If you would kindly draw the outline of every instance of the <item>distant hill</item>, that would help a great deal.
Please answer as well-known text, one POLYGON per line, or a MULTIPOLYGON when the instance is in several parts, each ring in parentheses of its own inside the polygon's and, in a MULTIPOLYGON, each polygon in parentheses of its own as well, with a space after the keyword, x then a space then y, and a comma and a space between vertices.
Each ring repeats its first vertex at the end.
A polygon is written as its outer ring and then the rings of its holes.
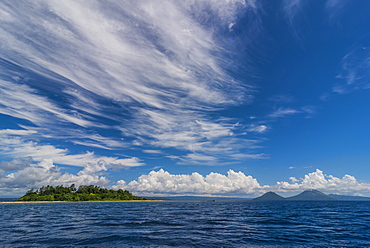
POLYGON ((293 201, 333 201, 338 200, 325 194, 317 190, 307 190, 295 196, 290 197, 286 198, 286 200, 293 201))
POLYGON ((333 194, 331 194, 327 195, 338 200, 347 201, 370 201, 370 197, 356 196, 341 195, 333 194))
POLYGON ((279 195, 274 192, 268 192, 259 197, 253 199, 253 201, 280 201, 285 200, 285 198, 279 195))
POLYGON ((342 200, 331 196, 329 196, 317 190, 307 190, 295 196, 285 198, 273 192, 268 192, 261 196, 253 199, 253 201, 335 201, 342 200))

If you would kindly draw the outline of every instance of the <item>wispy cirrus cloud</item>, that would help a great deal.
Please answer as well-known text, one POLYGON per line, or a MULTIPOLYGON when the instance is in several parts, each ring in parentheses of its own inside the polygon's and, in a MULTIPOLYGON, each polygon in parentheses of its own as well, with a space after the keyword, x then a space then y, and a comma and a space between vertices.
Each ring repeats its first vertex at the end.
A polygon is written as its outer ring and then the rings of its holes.
POLYGON ((28 86, 10 82, 4 80, 0 80, 0 91, 2 95, 0 102, 0 113, 27 120, 38 126, 51 125, 57 122, 71 123, 83 127, 92 126, 97 125, 85 119, 75 115, 73 111, 66 112, 68 111, 61 108, 52 103, 50 100, 45 97, 39 95, 37 91, 28 86))
POLYGON ((155 147, 164 148, 175 148, 188 154, 181 156, 174 156, 173 159, 178 159, 180 164, 197 164, 201 163, 214 165, 221 164, 224 159, 235 159, 239 156, 233 156, 231 155, 245 154, 245 149, 255 149, 260 140, 256 139, 245 139, 245 127, 237 123, 235 120, 222 118, 220 119, 211 119, 194 111, 178 112, 177 114, 160 111, 142 110, 140 114, 146 116, 141 118, 137 118, 138 121, 124 127, 121 130, 125 136, 132 136, 138 139, 136 143, 141 146, 145 144, 149 144, 155 147), (194 159, 201 157, 211 158, 207 162, 202 159, 194 159), (134 136, 139 133, 141 136, 134 136))
POLYGON ((55 163, 83 167, 94 164, 100 161, 115 169, 120 169, 130 167, 140 166, 144 164, 137 157, 126 158, 122 158, 102 156, 95 155, 93 152, 88 152, 80 154, 73 154, 67 149, 62 149, 49 144, 40 144, 34 141, 25 139, 23 135, 26 130, 5 130, 5 132, 0 132, 0 151, 5 156, 17 158, 20 157, 32 157, 33 160, 38 161, 45 159, 52 159, 55 163))
POLYGON ((259 124, 251 124, 247 129, 247 131, 251 132, 262 133, 266 132, 269 128, 267 125, 259 124))
MULTIPOLYGON (((54 1, 30 3, 26 1, 16 4, 10 0, 0 3, 4 16, 1 22, 0 34, 4 41, 0 54, 4 61, 3 66, 23 67, 26 75, 37 75, 37 79, 28 80, 16 70, 8 70, 2 77, 2 89, 5 96, 0 106, 0 113, 30 121, 46 136, 57 139, 63 136, 75 144, 105 149, 115 149, 125 143, 102 136, 100 130, 119 130, 124 137, 135 137, 147 146, 170 147, 192 151, 191 144, 200 152, 213 144, 221 149, 220 138, 228 135, 232 123, 207 117, 205 113, 241 103, 249 98, 247 87, 234 79, 225 70, 228 64, 228 56, 224 56, 228 51, 216 38, 224 28, 231 32, 240 13, 258 9, 255 1, 236 1, 222 2, 206 1, 174 2, 127 1, 123 5, 112 2, 102 3, 95 1, 54 1), (165 133, 170 133, 175 140, 170 144, 165 133), (212 11, 213 15, 203 15, 207 11, 212 11), (90 138, 83 139, 79 132, 90 138), (91 129, 97 134, 92 138, 91 129), (77 137, 73 137, 77 128, 77 137), (39 80, 44 79, 48 84, 39 80)), ((236 148, 238 141, 235 137, 227 142, 236 148)))
POLYGON ((332 92, 340 94, 344 94, 349 93, 355 90, 370 89, 370 85, 369 81, 370 77, 370 48, 367 44, 365 40, 355 45, 351 52, 345 55, 342 60, 342 72, 336 77, 345 81, 345 83, 335 85, 332 90, 332 92))
POLYGON ((11 135, 22 136, 29 135, 37 133, 37 131, 29 130, 21 130, 7 129, 3 129, 5 130, 0 130, 0 135, 11 135))
POLYGON ((338 17, 344 12, 345 8, 344 7, 350 2, 346 0, 327 0, 326 3, 326 9, 329 15, 329 20, 333 22, 334 21, 335 21, 337 17, 338 17))
POLYGON ((151 154, 162 154, 163 152, 159 150, 143 150, 143 152, 151 154))
MULTIPOLYGON (((82 1, 70 1, 64 2, 52 1, 47 3, 30 6, 26 3, 15 11, 11 7, 10 16, 22 12, 22 18, 16 23, 4 23, 2 30, 6 38, 8 49, 4 57, 17 64, 41 73, 40 68, 51 71, 46 75, 51 78, 57 74, 71 81, 62 84, 77 86, 99 95, 119 101, 134 101, 153 107, 162 108, 176 101, 179 95, 188 94, 187 98, 181 97, 191 106, 191 101, 206 103, 233 103, 237 97, 232 99, 217 87, 221 85, 226 86, 231 79, 223 71, 218 62, 218 57, 211 54, 221 49, 213 39, 213 29, 205 29, 179 6, 169 1, 164 3, 136 2, 126 3, 125 8, 114 4, 108 4, 103 7, 98 2, 90 4, 82 1), (18 25, 22 31, 22 37, 13 27, 18 25), (58 46, 65 41, 69 46, 58 46), (10 57, 15 54, 24 56, 10 57), (113 14, 116 18, 110 18, 113 14), (136 28, 140 25, 141 29, 136 28)), ((231 89, 236 93, 239 87, 234 82, 231 89)), ((227 13, 223 13, 224 19, 227 13)))
POLYGON ((280 107, 272 113, 268 115, 268 117, 273 118, 285 117, 286 116, 295 114, 300 113, 301 113, 301 111, 290 108, 286 108, 280 107))
POLYGON ((306 2, 305 1, 299 0, 284 0, 283 2, 283 6, 282 8, 284 12, 286 17, 291 25, 293 25, 294 20, 296 16, 297 15, 299 14, 303 7, 302 5, 306 2))

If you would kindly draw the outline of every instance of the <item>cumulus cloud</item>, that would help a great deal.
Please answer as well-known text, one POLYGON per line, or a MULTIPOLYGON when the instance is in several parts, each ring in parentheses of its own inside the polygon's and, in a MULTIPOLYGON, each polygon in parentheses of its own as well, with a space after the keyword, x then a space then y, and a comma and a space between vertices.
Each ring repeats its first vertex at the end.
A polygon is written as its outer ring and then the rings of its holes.
POLYGON ((354 195, 357 194, 368 194, 370 191, 370 184, 360 182, 353 176, 349 175, 345 175, 341 178, 325 174, 319 169, 306 175, 302 178, 290 177, 290 182, 282 181, 278 182, 274 185, 260 185, 256 178, 250 175, 246 175, 242 172, 238 172, 230 170, 225 174, 212 172, 204 176, 196 172, 189 174, 172 174, 162 169, 142 175, 135 180, 128 182, 124 180, 118 180, 113 186, 104 175, 110 170, 105 161, 99 161, 95 163, 90 163, 81 170, 75 174, 67 173, 63 173, 61 168, 53 164, 52 159, 44 159, 38 163, 33 163, 31 158, 20 159, 20 158, 1 165, 0 174, 0 194, 5 195, 21 195, 31 188, 37 188, 47 185, 89 185, 93 184, 115 189, 124 189, 139 195, 147 196, 156 195, 202 195, 252 197, 257 196, 269 191, 290 195, 295 194, 310 189, 315 189, 323 191, 325 193, 334 193, 354 195), (12 165, 17 167, 17 171, 12 171, 12 165))
POLYGON ((226 175, 218 173, 211 173, 205 176, 195 172, 191 174, 182 174, 174 175, 162 169, 141 176, 137 179, 128 183, 123 180, 119 180, 113 187, 115 189, 126 189, 141 195, 171 195, 175 194, 182 195, 225 195, 230 196, 235 195, 243 197, 252 196, 256 196, 269 191, 274 191, 278 193, 292 194, 311 189, 321 190, 326 193, 355 194, 362 192, 370 192, 370 184, 362 183, 358 182, 355 177, 348 175, 343 176, 343 178, 338 178, 331 175, 326 175, 319 169, 306 175, 301 179, 290 177, 291 182, 278 182, 274 185, 260 185, 256 179, 249 175, 246 175, 242 172, 236 172, 230 169, 226 175))
POLYGON ((325 175, 322 170, 317 169, 316 171, 308 174, 303 178, 299 180, 293 177, 290 178, 292 183, 281 181, 283 182, 279 182, 274 186, 271 188, 279 192, 296 191, 300 191, 309 189, 313 189, 322 190, 326 192, 341 193, 351 193, 361 191, 370 191, 370 184, 362 183, 358 182, 356 178, 350 175, 345 175, 341 178, 335 177, 331 175, 325 175))
MULTIPOLYGON (((94 164, 90 164, 87 166, 76 175, 68 173, 62 173, 61 169, 58 166, 54 165, 52 159, 44 159, 37 164, 29 163, 29 159, 23 161, 22 168, 18 168, 18 171, 10 173, 2 172, 0 176, 0 195, 21 195, 31 188, 37 188, 48 185, 69 185, 73 183, 77 185, 96 185, 105 186, 110 182, 107 178, 99 175, 99 172, 107 170, 104 164, 100 163, 94 164)), ((19 158, 10 162, 10 164, 19 164, 19 158)))
POLYGON ((9 162, 5 161, 2 161, 0 166, 0 170, 7 171, 14 171, 22 169, 28 166, 33 160, 33 158, 31 157, 24 158, 19 157, 9 162))
POLYGON ((184 174, 176 175, 171 174, 168 172, 162 169, 158 171, 151 171, 149 174, 140 176, 137 180, 132 181, 127 184, 123 181, 119 181, 113 188, 117 189, 122 188, 142 194, 200 194, 229 195, 252 194, 256 193, 261 187, 257 181, 251 176, 247 176, 243 173, 230 170, 224 175, 217 173, 211 173, 205 176, 203 176, 196 172, 189 175, 184 174))

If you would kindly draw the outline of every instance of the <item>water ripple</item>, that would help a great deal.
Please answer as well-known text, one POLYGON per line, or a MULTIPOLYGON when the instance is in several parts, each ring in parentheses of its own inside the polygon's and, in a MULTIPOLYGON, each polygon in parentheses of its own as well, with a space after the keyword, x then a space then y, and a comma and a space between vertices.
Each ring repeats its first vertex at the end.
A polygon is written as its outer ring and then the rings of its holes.
POLYGON ((0 204, 0 247, 7 247, 186 247, 340 247, 363 247, 370 246, 370 202, 294 202, 274 203, 236 202, 136 202, 86 203, 0 204))

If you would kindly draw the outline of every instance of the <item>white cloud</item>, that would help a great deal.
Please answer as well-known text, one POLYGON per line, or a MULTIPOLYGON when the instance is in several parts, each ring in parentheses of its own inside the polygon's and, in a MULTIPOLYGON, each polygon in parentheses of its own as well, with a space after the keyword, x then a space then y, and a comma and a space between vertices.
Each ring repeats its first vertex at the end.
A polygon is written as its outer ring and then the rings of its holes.
POLYGON ((0 113, 31 121, 33 123, 40 126, 48 124, 50 125, 55 122, 61 121, 75 124, 84 127, 96 125, 82 118, 80 118, 58 107, 46 98, 38 95, 37 91, 25 85, 21 85, 7 81, 0 80, 0 91, 2 94, 0 101, 0 113))
MULTIPOLYGON (((238 135, 242 132, 244 127, 238 124, 233 120, 226 119, 212 120, 192 111, 188 111, 176 113, 170 113, 161 111, 147 110, 141 110, 142 117, 137 119, 138 121, 122 127, 123 134, 128 136, 138 134, 143 138, 138 142, 142 145, 147 144, 163 148, 175 148, 190 153, 181 158, 179 163, 184 164, 199 164, 199 160, 193 159, 201 156, 210 158, 211 164, 215 164, 222 163, 223 159, 237 158, 235 155, 247 153, 240 150, 247 148, 251 149, 258 148, 254 145, 260 140, 248 140, 238 135)), ((260 133, 265 126, 259 126, 260 133)))
POLYGON ((28 157, 24 159, 22 158, 17 158, 9 162, 5 161, 2 161, 0 166, 0 170, 5 171, 16 171, 22 169, 26 167, 33 161, 32 157, 28 157))
MULTIPOLYGON (((118 159, 112 158, 109 160, 107 160, 110 166, 114 168, 113 169, 117 170, 118 169, 125 169, 125 168, 141 166, 145 165, 139 158, 135 157, 130 157, 132 158, 118 159)), ((105 158, 104 162, 106 160, 105 158)), ((104 157, 103 158, 104 160, 104 157)))
POLYGON ((217 173, 211 173, 205 176, 205 177, 196 172, 189 175, 184 174, 174 175, 162 169, 158 171, 151 171, 149 174, 140 176, 138 179, 127 184, 123 181, 119 181, 113 188, 117 189, 120 188, 128 189, 130 191, 142 194, 201 194, 226 195, 255 194, 261 187, 256 179, 241 172, 237 172, 230 170, 224 175, 217 173))
POLYGON ((282 94, 278 95, 275 95, 269 99, 271 100, 269 101, 272 101, 276 103, 281 104, 286 103, 284 104, 291 103, 292 103, 296 101, 294 97, 290 95, 286 94, 282 94))
POLYGON ((298 179, 294 177, 290 177, 291 183, 287 182, 279 182, 275 185, 260 185, 256 179, 241 172, 236 172, 230 169, 226 175, 218 173, 213 173, 203 176, 196 172, 190 174, 184 174, 174 175, 162 169, 156 171, 152 171, 148 174, 140 176, 137 180, 132 181, 128 183, 123 180, 119 180, 113 187, 115 189, 126 189, 141 195, 169 195, 173 194, 186 195, 235 195, 243 197, 257 196, 268 191, 274 191, 278 193, 299 193, 305 190, 312 189, 317 189, 327 193, 351 194, 366 193, 370 193, 370 184, 362 183, 358 182, 355 177, 348 175, 343 176, 343 178, 338 178, 331 175, 326 175, 320 170, 305 175, 303 179, 298 179))
POLYGON ((305 175, 303 179, 299 180, 291 176, 292 183, 282 181, 271 187, 273 189, 279 192, 296 191, 301 191, 309 189, 315 189, 322 190, 326 192, 337 193, 351 193, 365 191, 370 191, 370 184, 358 182, 356 178, 350 175, 345 175, 341 178, 338 178, 331 175, 325 175, 322 170, 317 169, 316 171, 305 175))
POLYGON ((234 154, 230 156, 236 159, 267 159, 268 157, 269 156, 263 153, 255 154, 245 154, 242 153, 238 154, 234 154))
POLYGON ((268 117, 275 118, 284 117, 288 115, 292 115, 294 114, 301 113, 300 111, 293 109, 289 108, 285 108, 279 107, 277 110, 272 113, 268 115, 268 117))
POLYGON ((357 42, 353 49, 347 55, 343 57, 342 62, 342 72, 336 77, 343 80, 344 80, 346 84, 338 84, 333 87, 332 91, 339 94, 343 94, 351 92, 355 90, 370 89, 370 85, 369 81, 370 77, 370 48, 367 43, 367 41, 361 41, 363 40, 357 42))
POLYGON ((307 114, 306 118, 310 118, 317 114, 317 108, 314 106, 305 106, 301 108, 302 112, 308 113, 307 114))
MULTIPOLYGON (((189 94, 191 100, 204 103, 214 103, 233 102, 234 100, 218 89, 217 84, 226 84, 230 80, 217 63, 217 57, 213 56, 212 52, 220 49, 212 38, 212 30, 206 30, 186 12, 184 6, 179 6, 170 1, 154 3, 150 2, 136 2, 126 3, 124 9, 118 5, 105 3, 103 9, 99 3, 75 1, 50 1, 44 4, 29 6, 25 3, 17 8, 28 18, 22 18, 11 26, 7 25, 2 29, 9 50, 4 57, 16 63, 44 74, 46 69, 63 76, 84 89, 102 96, 119 101, 134 101, 158 108, 166 108, 167 102, 173 102, 178 96, 176 92, 189 94), (23 54, 33 62, 27 61, 21 57, 11 57, 12 54, 23 54), (16 39, 16 34, 22 30, 23 39, 16 39), (42 32, 46 33, 46 38, 35 35, 42 32), (60 46, 61 41, 69 46, 60 46), (19 25, 19 31, 12 28, 19 25), (34 42, 26 43, 26 38, 34 42), (188 29, 192 32, 183 32, 188 29), (203 75, 199 78, 196 74, 203 75)), ((232 1, 228 4, 213 4, 225 18, 232 18, 234 8, 243 6, 232 1)), ((184 98, 187 104, 192 104, 184 98)), ((87 99, 82 96, 80 100, 87 99)), ((49 72, 48 77, 52 76, 49 72)))
POLYGON ((192 153, 182 157, 181 158, 182 161, 181 164, 191 164, 208 165, 215 165, 219 162, 217 158, 218 157, 205 155, 202 154, 192 153))
POLYGON ((344 86, 340 85, 337 85, 333 87, 332 90, 333 93, 344 94, 349 93, 348 89, 344 86))
POLYGON ((36 161, 40 161, 44 159, 53 159, 56 163, 61 164, 83 167, 90 163, 97 163, 98 161, 102 161, 111 167, 118 169, 144 165, 137 157, 127 158, 122 158, 102 156, 95 155, 93 152, 88 152, 81 154, 71 154, 68 149, 61 149, 51 145, 44 145, 18 137, 10 136, 5 134, 12 133, 18 133, 19 130, 14 130, 11 132, 9 131, 0 133, 0 150, 2 154, 11 157, 32 157, 36 161))
POLYGON ((37 133, 37 131, 29 130, 22 130, 6 129, 2 129, 4 130, 0 130, 0 135, 15 135, 20 136, 29 135, 37 133))
POLYGON ((287 19, 288 19, 290 25, 292 25, 294 24, 294 20, 298 14, 299 14, 303 7, 302 5, 306 2, 305 1, 299 0, 283 0, 283 10, 287 19))
MULTIPOLYGON (((3 172, 0 176, 0 194, 4 196, 9 195, 15 196, 16 195, 23 195, 29 188, 37 188, 48 185, 63 185, 68 186, 73 183, 77 185, 96 185, 105 186, 110 182, 107 178, 99 175, 99 172, 107 170, 104 164, 100 163, 94 164, 90 164, 75 175, 68 173, 62 173, 59 167, 54 165, 52 159, 44 159, 36 164, 29 164, 25 165, 18 171, 7 174, 3 172)), ((19 161, 14 161, 8 162, 13 164, 19 161)))
MULTIPOLYGON (((141 144, 149 146, 154 150, 160 147, 170 147, 182 150, 207 150, 209 154, 212 146, 227 150, 219 140, 234 133, 233 120, 223 121, 205 117, 211 111, 242 103, 249 97, 247 88, 227 74, 225 69, 229 59, 221 55, 228 52, 218 40, 219 30, 236 23, 241 12, 257 10, 258 4, 253 0, 246 1, 240 0, 218 1, 202 0, 181 2, 177 1, 131 1, 121 5, 114 2, 104 3, 97 1, 67 1, 25 2, 17 4, 10 1, 0 3, 0 8, 5 13, 0 26, 0 35, 4 41, 0 54, 5 61, 25 69, 26 73, 4 70, 0 86, 4 97, 0 101, 0 113, 30 121, 44 137, 64 139, 80 145, 106 149, 116 149, 128 144, 99 134, 93 137, 89 131, 98 129, 120 130, 124 136, 134 136, 141 144), (28 80, 28 73, 38 75, 37 79, 28 80), (169 142, 168 132, 174 137, 174 142, 169 142), (213 15, 204 14, 210 10, 213 15)), ((228 144, 236 149, 239 139, 228 139, 228 144)))
POLYGON ((125 142, 123 138, 115 137, 109 137, 103 136, 94 132, 88 131, 88 133, 84 130, 72 128, 73 129, 62 127, 51 129, 19 125, 22 128, 26 129, 28 132, 36 134, 36 132, 38 136, 34 135, 26 138, 35 138, 35 137, 51 139, 59 139, 68 141, 74 144, 87 146, 88 147, 93 147, 100 148, 108 150, 113 150, 121 148, 126 148, 129 146, 129 142, 125 142))
MULTIPOLYGON (((299 180, 294 177, 289 177, 289 178, 292 182, 293 183, 299 182, 299 180)), ((288 168, 291 169, 291 168, 292 167, 288 168)), ((293 168, 294 168, 294 167, 293 166, 293 168)))
POLYGON ((247 131, 252 132, 263 133, 268 130, 268 126, 264 125, 259 125, 254 124, 250 125, 247 129, 247 131))
POLYGON ((195 172, 191 174, 172 174, 162 169, 142 175, 136 180, 129 182, 122 180, 118 180, 113 186, 109 186, 109 181, 107 177, 111 172, 106 163, 102 160, 88 164, 76 174, 63 173, 59 167, 53 164, 52 159, 44 159, 38 163, 34 164, 31 158, 21 159, 20 158, 9 162, 2 162, 0 169, 0 195, 21 195, 31 188, 37 188, 47 185, 68 185, 72 184, 81 185, 88 185, 93 184, 115 189, 125 189, 139 195, 214 195, 249 197, 258 196, 268 191, 274 191, 278 193, 288 194, 298 193, 305 190, 312 189, 322 190, 325 193, 349 194, 350 195, 361 194, 368 195, 370 191, 370 183, 359 183, 356 178, 350 175, 345 175, 341 178, 335 177, 331 175, 326 175, 319 169, 306 175, 301 179, 290 177, 291 182, 278 182, 274 185, 260 185, 255 178, 242 172, 236 172, 230 169, 226 175, 213 172, 205 176, 195 172), (11 172, 13 169, 18 171, 11 172))
POLYGON ((326 9, 329 15, 329 20, 333 22, 334 21, 336 21, 339 16, 343 13, 346 8, 345 7, 349 1, 343 0, 327 0, 326 3, 326 9))
POLYGON ((163 152, 159 150, 143 150, 143 152, 151 154, 162 154, 163 152))

